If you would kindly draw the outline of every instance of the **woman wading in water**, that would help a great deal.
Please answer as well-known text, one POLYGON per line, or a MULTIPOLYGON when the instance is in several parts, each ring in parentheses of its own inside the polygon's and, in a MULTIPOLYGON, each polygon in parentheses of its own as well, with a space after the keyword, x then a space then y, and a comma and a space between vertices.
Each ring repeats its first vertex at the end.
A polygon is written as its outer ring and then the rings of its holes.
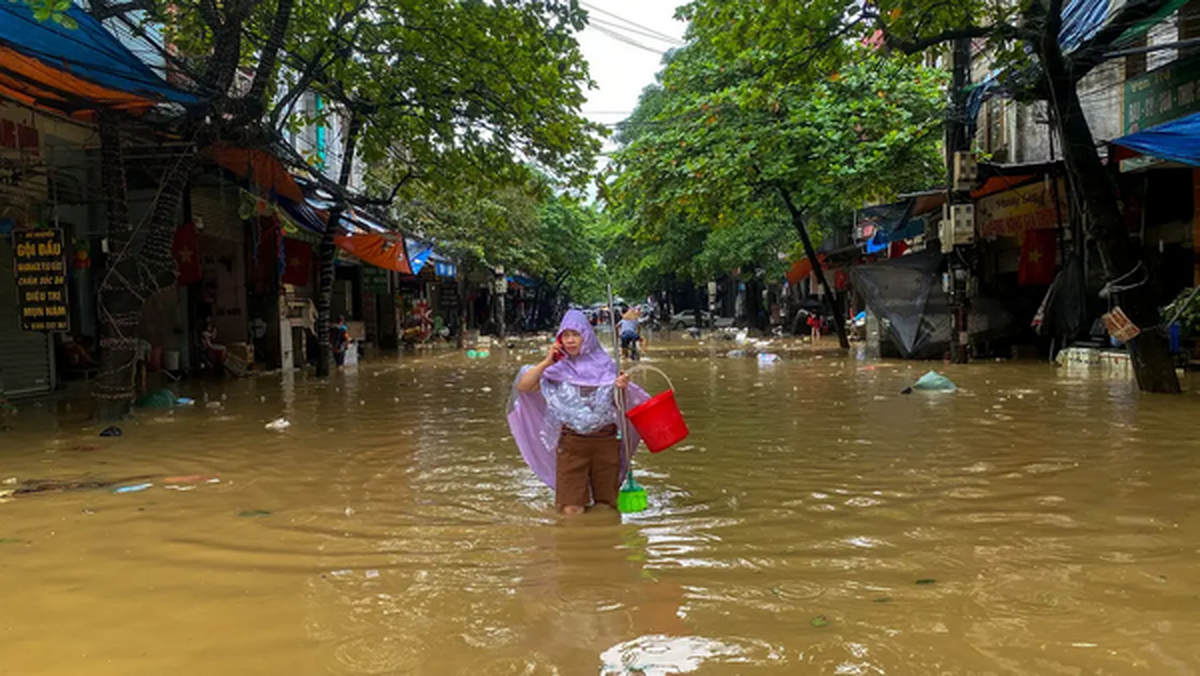
POLYGON ((630 407, 648 398, 645 392, 629 383, 628 375, 618 372, 616 364, 604 350, 585 316, 577 310, 570 310, 564 316, 554 344, 540 364, 523 367, 516 380, 508 417, 510 427, 525 460, 539 477, 556 491, 556 505, 564 515, 578 515, 591 505, 616 506, 620 483, 628 466, 628 459, 639 440, 632 432, 625 441, 618 438, 619 409, 616 394, 625 391, 630 407))

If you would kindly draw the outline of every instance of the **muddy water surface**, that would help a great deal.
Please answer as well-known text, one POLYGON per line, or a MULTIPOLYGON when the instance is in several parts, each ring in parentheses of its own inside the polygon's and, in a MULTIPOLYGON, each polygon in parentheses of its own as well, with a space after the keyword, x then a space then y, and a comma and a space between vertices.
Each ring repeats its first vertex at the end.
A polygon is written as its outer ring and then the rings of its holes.
POLYGON ((25 405, 0 434, 0 480, 150 476, 151 489, 119 495, 105 489, 18 496, 0 506, 0 673, 36 676, 166 674, 866 674, 1200 674, 1200 450, 1195 439, 1200 396, 1141 397, 1130 386, 1038 365, 986 364, 946 369, 964 390, 952 395, 898 395, 922 367, 793 355, 773 367, 681 348, 651 350, 652 362, 671 373, 694 434, 681 446, 658 455, 639 454, 637 468, 652 505, 640 515, 591 514, 565 523, 552 513, 552 496, 524 467, 504 425, 504 403, 513 372, 526 354, 475 360, 448 354, 369 364, 322 382, 300 376, 180 384, 195 407, 143 414, 116 439, 100 439, 75 412, 25 405), (219 483, 179 481, 169 490, 164 478, 218 476, 219 483), (263 427, 279 417, 291 422, 283 431, 263 427))

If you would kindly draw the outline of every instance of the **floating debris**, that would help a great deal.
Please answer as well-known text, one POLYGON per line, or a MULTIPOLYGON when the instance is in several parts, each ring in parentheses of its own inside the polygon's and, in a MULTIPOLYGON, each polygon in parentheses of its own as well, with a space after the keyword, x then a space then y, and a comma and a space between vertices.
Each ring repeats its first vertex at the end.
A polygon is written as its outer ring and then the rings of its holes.
POLYGON ((119 427, 113 426, 109 426, 100 432, 99 436, 104 437, 118 437, 122 436, 123 432, 119 427))
POLYGON ((146 490, 152 487, 153 483, 143 483, 134 485, 117 487, 113 491, 114 494, 121 494, 139 492, 146 490))
POLYGON ((270 516, 273 512, 266 510, 244 510, 239 513, 238 517, 249 518, 256 518, 270 516))
POLYGON ((292 424, 285 418, 279 418, 266 424, 265 428, 269 430, 280 431, 287 429, 292 424))
POLYGON ((813 617, 811 621, 812 626, 816 628, 822 628, 828 626, 830 623, 829 619, 824 615, 818 615, 813 617))
POLYGON ((917 585, 930 585, 935 584, 936 580, 934 579, 918 579, 916 582, 917 585))

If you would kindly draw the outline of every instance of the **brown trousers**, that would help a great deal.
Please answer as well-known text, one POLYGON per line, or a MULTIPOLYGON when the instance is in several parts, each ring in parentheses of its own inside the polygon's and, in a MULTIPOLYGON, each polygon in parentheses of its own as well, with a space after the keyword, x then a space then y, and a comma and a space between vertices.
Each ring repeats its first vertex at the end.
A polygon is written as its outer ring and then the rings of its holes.
POLYGON ((616 425, 610 425, 595 432, 584 435, 563 426, 558 448, 556 475, 556 504, 559 508, 566 506, 587 506, 593 503, 616 506, 620 482, 620 451, 616 425))

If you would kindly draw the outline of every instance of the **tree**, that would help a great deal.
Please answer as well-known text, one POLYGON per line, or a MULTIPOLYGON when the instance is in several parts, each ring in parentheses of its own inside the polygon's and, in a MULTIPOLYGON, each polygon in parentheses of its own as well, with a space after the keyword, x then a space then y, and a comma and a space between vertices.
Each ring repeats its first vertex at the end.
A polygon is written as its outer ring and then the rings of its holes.
MULTIPOLYGON (((671 55, 660 86, 647 90, 638 106, 647 114, 631 118, 618 137, 623 144, 614 157, 613 178, 605 187, 610 203, 623 205, 647 234, 679 226, 682 220, 720 231, 726 227, 770 232, 781 223, 791 224, 810 257, 817 258, 806 227, 810 220, 827 224, 867 200, 887 199, 900 190, 923 187, 938 174, 941 161, 936 151, 941 122, 940 93, 942 74, 908 61, 883 59, 862 47, 845 47, 848 57, 837 69, 816 78, 806 69, 807 79, 762 85, 763 72, 779 68, 774 53, 745 48, 730 58, 719 58, 718 39, 692 29, 693 43, 671 55)), ((841 312, 830 302, 836 319, 841 312)))
MULTIPOLYGON (((171 132, 193 141, 167 166, 151 218, 136 238, 129 222, 122 153, 124 120, 117 114, 101 118, 101 136, 112 254, 100 286, 102 365, 94 392, 99 419, 124 416, 132 403, 137 328, 142 304, 151 294, 175 281, 171 245, 183 193, 197 161, 197 149, 218 139, 261 148, 278 147, 279 127, 295 123, 292 104, 306 91, 322 92, 339 105, 325 114, 347 115, 346 164, 337 181, 317 176, 336 199, 321 252, 326 274, 333 256, 332 237, 339 232, 341 216, 350 205, 371 206, 463 185, 516 185, 524 178, 523 162, 536 163, 576 183, 582 182, 598 147, 597 130, 579 114, 588 73, 574 37, 586 17, 571 0, 487 3, 453 0, 389 3, 366 0, 97 0, 90 9, 97 17, 121 19, 131 26, 163 25, 169 46, 158 45, 170 65, 201 97, 201 103, 173 122, 171 132), (359 153, 366 163, 386 163, 393 175, 386 198, 365 200, 347 191, 353 158, 359 153)), ((42 20, 69 21, 61 0, 28 0, 42 20)), ((322 274, 320 328, 326 329, 332 275, 322 274)))
MULTIPOLYGON (((751 50, 775 54, 780 63, 823 62, 845 49, 850 37, 878 37, 897 52, 908 54, 939 47, 958 38, 985 42, 1009 89, 1022 101, 1045 100, 1063 143, 1063 152, 1072 187, 1083 206, 1087 233, 1098 245, 1100 264, 1120 306, 1143 331, 1132 343, 1131 356, 1139 387, 1142 391, 1178 393, 1180 389, 1165 335, 1156 329, 1160 323, 1151 283, 1116 285, 1130 276, 1150 280, 1143 253, 1133 246, 1122 220, 1113 178, 1104 168, 1079 98, 1078 85, 1114 47, 1144 34, 1149 25, 1179 4, 1168 0, 1128 0, 1093 31, 1064 30, 1064 0, 1023 0, 1009 4, 977 0, 949 3, 926 0, 880 0, 864 5, 829 1, 780 0, 765 6, 751 0, 696 0, 683 10, 698 34, 712 36, 721 55, 732 58, 751 50), (754 17, 729 30, 729 20, 734 17, 754 17)), ((786 67, 763 71, 762 88, 768 89, 808 77, 786 67)))

